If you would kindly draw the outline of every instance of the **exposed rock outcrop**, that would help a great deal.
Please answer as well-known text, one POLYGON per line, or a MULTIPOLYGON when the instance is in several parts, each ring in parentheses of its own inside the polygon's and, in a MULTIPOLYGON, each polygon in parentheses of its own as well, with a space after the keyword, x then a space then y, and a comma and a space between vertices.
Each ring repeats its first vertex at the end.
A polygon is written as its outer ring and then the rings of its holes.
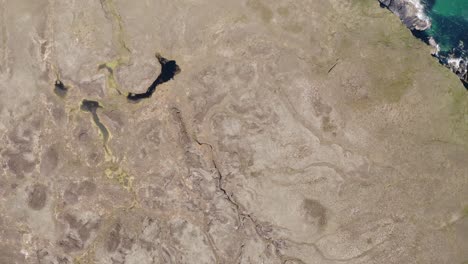
POLYGON ((430 21, 424 14, 422 5, 418 1, 404 0, 379 0, 380 3, 394 13, 399 16, 401 20, 406 26, 412 30, 424 30, 428 29, 431 25, 430 21))
POLYGON ((447 65, 462 81, 466 88, 468 85, 468 62, 466 59, 460 58, 449 58, 447 61, 447 65))

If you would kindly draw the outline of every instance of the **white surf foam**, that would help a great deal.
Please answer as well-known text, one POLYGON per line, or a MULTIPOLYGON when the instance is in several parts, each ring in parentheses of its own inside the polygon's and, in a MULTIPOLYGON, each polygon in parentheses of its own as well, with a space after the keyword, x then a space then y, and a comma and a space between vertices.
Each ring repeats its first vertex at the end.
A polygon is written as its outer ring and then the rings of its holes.
POLYGON ((424 9, 423 3, 422 5, 420 1, 421 0, 408 0, 408 2, 412 3, 415 7, 417 10, 416 16, 420 19, 427 22, 428 25, 430 25, 430 21, 429 17, 425 14, 424 9))
POLYGON ((455 69, 459 69, 461 61, 464 59, 460 58, 449 58, 447 61, 448 65, 449 65, 455 68, 455 69))
POLYGON ((438 55, 440 51, 440 47, 438 43, 437 43, 433 37, 430 37, 429 39, 429 43, 434 49, 432 53, 432 54, 437 56, 438 55))

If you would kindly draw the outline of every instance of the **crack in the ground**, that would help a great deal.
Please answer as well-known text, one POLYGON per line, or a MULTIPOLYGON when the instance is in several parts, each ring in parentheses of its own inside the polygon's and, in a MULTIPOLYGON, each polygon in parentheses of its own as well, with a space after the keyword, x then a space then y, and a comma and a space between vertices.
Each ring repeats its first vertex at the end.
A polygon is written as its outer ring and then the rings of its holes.
POLYGON ((334 64, 332 64, 334 65, 330 67, 327 73, 328 74, 330 74, 332 70, 336 67, 339 62, 339 57, 334 64))
MULTIPOLYGON (((228 201, 235 207, 241 227, 243 227, 243 219, 247 219, 255 226, 255 231, 260 238, 265 242, 272 245, 274 247, 276 256, 281 260, 281 263, 287 263, 291 261, 298 263, 305 263, 299 258, 284 255, 280 252, 281 244, 281 239, 276 239, 266 234, 265 235, 264 226, 255 219, 251 214, 246 212, 245 208, 237 202, 234 198, 223 185, 224 178, 215 159, 214 148, 210 143, 203 142, 199 141, 195 136, 194 141, 200 146, 208 146, 210 150, 211 154, 211 161, 218 177, 218 188, 223 194, 228 201)), ((333 258, 327 257, 323 251, 314 243, 305 243, 309 246, 313 247, 315 251, 319 254, 322 259, 330 261, 337 261, 342 262, 359 258, 364 256, 370 251, 377 246, 381 244, 386 241, 384 241, 366 251, 361 253, 357 256, 347 259, 343 259, 333 258)))
POLYGON ((295 261, 296 258, 287 257, 281 254, 279 251, 278 241, 265 234, 262 230, 264 228, 262 224, 258 223, 258 222, 251 214, 246 212, 245 208, 237 202, 231 194, 227 191, 223 185, 224 177, 221 172, 214 157, 214 147, 209 143, 199 141, 195 136, 194 141, 200 146, 207 146, 210 148, 211 156, 211 161, 214 168, 218 177, 218 182, 217 187, 223 194, 228 202, 235 207, 239 222, 240 227, 244 227, 243 223, 245 219, 249 220, 253 225, 257 234, 265 243, 273 246, 276 255, 282 263, 286 263, 289 260, 294 259, 295 261))
MULTIPOLYGON (((195 142, 200 146, 204 145, 209 147, 210 148, 211 156, 211 161, 214 168, 218 177, 218 181, 217 185, 218 189, 222 192, 226 199, 235 207, 238 214, 238 216, 243 214, 238 213, 241 208, 241 207, 233 198, 223 186, 223 176, 219 169, 217 164, 214 158, 214 149, 212 145, 208 143, 201 142, 196 138, 194 138, 195 142)), ((241 221, 238 222, 241 223, 241 221)))
POLYGON ((243 253, 244 255, 244 250, 245 244, 241 244, 241 245, 239 249, 239 253, 236 259, 236 263, 240 264, 242 259, 243 253))

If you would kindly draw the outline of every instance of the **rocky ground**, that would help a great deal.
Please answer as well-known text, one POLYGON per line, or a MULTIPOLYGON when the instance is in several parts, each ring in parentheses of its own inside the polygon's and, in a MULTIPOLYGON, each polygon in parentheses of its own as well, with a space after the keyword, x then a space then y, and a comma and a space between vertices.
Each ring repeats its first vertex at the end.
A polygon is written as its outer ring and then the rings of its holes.
POLYGON ((424 30, 428 29, 431 25, 430 21, 423 13, 423 6, 419 2, 419 0, 379 0, 382 6, 387 8, 400 17, 401 21, 409 28, 413 30, 424 30))
POLYGON ((373 0, 289 0, 281 1, 157 0, 143 1, 103 0, 62 1, 54 0, 0 0, 0 263, 106 264, 185 263, 463 263, 468 260, 468 95, 456 76, 429 55, 430 47, 414 38, 399 20, 373 0), (145 92, 161 71, 155 52, 170 60, 175 60, 181 71, 173 79, 159 85, 151 97, 130 102, 125 95, 145 92))

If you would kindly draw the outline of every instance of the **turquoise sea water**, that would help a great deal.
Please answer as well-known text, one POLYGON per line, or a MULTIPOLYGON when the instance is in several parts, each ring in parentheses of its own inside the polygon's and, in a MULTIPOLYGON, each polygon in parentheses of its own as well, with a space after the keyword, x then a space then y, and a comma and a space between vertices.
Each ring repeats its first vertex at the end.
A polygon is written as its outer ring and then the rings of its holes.
POLYGON ((426 15, 431 19, 432 24, 431 28, 426 31, 428 35, 433 37, 439 45, 441 49, 441 53, 449 53, 453 52, 458 53, 466 53, 466 49, 468 48, 468 0, 423 0, 422 2, 425 6, 426 15), (465 46, 467 47, 461 47, 461 45, 465 46))
POLYGON ((413 30, 413 34, 418 37, 429 43, 429 38, 433 38, 437 43, 440 50, 436 55, 440 62, 450 68, 458 75, 468 90, 468 0, 420 0, 424 7, 425 15, 430 18, 432 26, 425 31, 421 31, 413 30))

